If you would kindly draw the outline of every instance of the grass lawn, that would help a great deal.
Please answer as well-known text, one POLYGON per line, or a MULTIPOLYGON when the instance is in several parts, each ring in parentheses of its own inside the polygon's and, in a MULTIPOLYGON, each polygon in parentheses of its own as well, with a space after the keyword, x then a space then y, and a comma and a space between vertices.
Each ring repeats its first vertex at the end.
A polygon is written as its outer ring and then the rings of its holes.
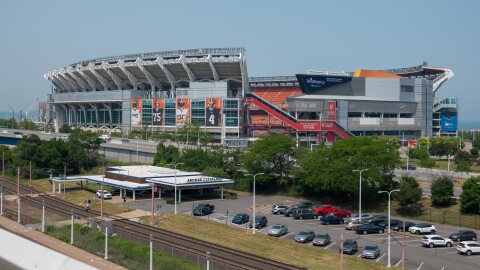
MULTIPOLYGON (((292 241, 261 234, 252 235, 251 232, 244 229, 227 226, 224 224, 209 221, 180 214, 165 214, 160 219, 159 226, 164 229, 220 245, 269 258, 274 260, 305 267, 312 269, 339 269, 340 265, 340 253, 329 251, 322 248, 296 243, 292 241)), ((344 269, 368 270, 381 269, 387 269, 387 267, 373 261, 357 258, 357 256, 344 255, 344 269)), ((143 219, 143 223, 150 224, 150 218, 146 217, 143 219)))
MULTIPOLYGON (((95 194, 91 192, 81 188, 75 184, 77 182, 67 182, 66 187, 66 193, 56 194, 57 197, 66 200, 70 202, 81 206, 85 206, 85 200, 88 199, 93 200, 95 194)), ((126 211, 131 211, 134 209, 128 208, 124 208, 123 205, 109 202, 108 200, 104 200, 104 209, 105 213, 114 215, 122 213, 126 211)), ((52 193, 52 185, 47 178, 42 179, 32 180, 32 187, 37 190, 44 193, 52 193)), ((98 199, 90 204, 90 209, 97 211, 100 211, 101 203, 98 199)), ((29 179, 21 179, 20 183, 26 186, 29 186, 29 179)), ((56 190, 58 193, 58 184, 56 190)))

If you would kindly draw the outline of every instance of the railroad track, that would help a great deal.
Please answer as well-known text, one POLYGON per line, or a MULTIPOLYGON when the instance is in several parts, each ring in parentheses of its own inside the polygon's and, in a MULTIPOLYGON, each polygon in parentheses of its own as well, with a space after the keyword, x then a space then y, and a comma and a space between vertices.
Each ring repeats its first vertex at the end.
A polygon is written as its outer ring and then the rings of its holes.
MULTIPOLYGON (((229 269, 251 269, 266 270, 273 269, 286 270, 298 270, 307 268, 297 267, 248 253, 217 245, 211 243, 186 236, 177 234, 160 228, 150 226, 112 215, 107 216, 112 222, 113 231, 119 236, 127 239, 132 235, 146 244, 150 241, 150 235, 154 236, 152 240, 154 244, 166 246, 188 253, 199 256, 206 256, 206 252, 210 252, 211 259, 224 265, 229 269)), ((100 212, 91 210, 87 213, 83 207, 37 191, 25 186, 20 186, 21 199, 37 205, 40 207, 44 204, 47 209, 66 215, 70 215, 73 208, 74 215, 81 218, 92 219, 98 219, 100 212), (30 196, 26 194, 34 194, 37 196, 30 196)), ((4 187, 4 191, 11 194, 17 194, 17 183, 1 176, 0 178, 1 182, 4 187)))

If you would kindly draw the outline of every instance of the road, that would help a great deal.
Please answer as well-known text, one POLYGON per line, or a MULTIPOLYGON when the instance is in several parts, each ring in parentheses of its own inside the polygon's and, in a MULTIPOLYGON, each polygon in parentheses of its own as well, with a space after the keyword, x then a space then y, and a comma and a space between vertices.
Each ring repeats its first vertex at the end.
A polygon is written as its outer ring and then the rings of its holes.
MULTIPOLYGON (((329 233, 333 243, 325 247, 311 247, 315 248, 323 248, 337 253, 340 246, 340 236, 342 233, 345 239, 357 239, 360 251, 367 243, 377 244, 380 248, 381 254, 375 261, 387 265, 387 233, 381 234, 358 235, 354 232, 345 230, 344 225, 321 225, 318 220, 297 220, 281 215, 274 215, 270 212, 273 204, 285 204, 290 205, 296 203, 298 199, 280 196, 269 196, 257 195, 257 215, 266 215, 268 220, 268 226, 256 232, 266 234, 269 227, 274 224, 279 223, 287 224, 290 233, 282 237, 286 241, 294 241, 295 236, 300 230, 309 229, 319 233, 329 233)), ((406 232, 406 258, 405 263, 406 269, 430 270, 444 270, 449 269, 468 270, 480 268, 480 256, 466 256, 457 254, 455 247, 457 243, 451 248, 444 247, 438 248, 425 248, 420 245, 420 237, 406 232)), ((199 218, 247 229, 245 225, 235 225, 231 223, 231 218, 238 213, 248 213, 252 218, 252 212, 250 208, 252 204, 252 197, 248 194, 239 194, 238 200, 214 200, 204 201, 215 205, 215 213, 199 218)), ((391 248, 391 265, 401 267, 402 248, 401 248, 402 234, 392 231, 391 248)), ((460 228, 458 227, 439 224, 435 224, 438 235, 447 236, 460 228)), ((149 199, 126 203, 131 207, 144 209, 147 215, 152 203, 149 199)), ((179 212, 190 215, 193 204, 200 203, 197 201, 189 201, 177 205, 179 212)), ((162 212, 173 212, 173 205, 166 205, 164 201, 156 198, 156 203, 162 204, 162 212)), ((352 256, 361 256, 359 251, 352 256)), ((421 223, 417 221, 408 219, 409 221, 421 223)), ((392 218, 402 219, 393 215, 392 218)))

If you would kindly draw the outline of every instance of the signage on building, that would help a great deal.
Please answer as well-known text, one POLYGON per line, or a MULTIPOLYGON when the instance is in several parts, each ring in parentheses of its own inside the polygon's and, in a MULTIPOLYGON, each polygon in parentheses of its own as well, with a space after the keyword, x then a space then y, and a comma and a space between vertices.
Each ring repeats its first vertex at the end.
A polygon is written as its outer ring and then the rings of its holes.
POLYGON ((331 121, 335 121, 336 119, 336 102, 334 101, 329 101, 328 104, 328 120, 331 121))
POLYGON ((351 81, 353 77, 337 76, 315 75, 307 75, 297 74, 297 79, 302 90, 305 93, 315 92, 324 89, 351 81))
POLYGON ((198 182, 211 182, 218 181, 222 180, 222 178, 212 177, 203 177, 199 178, 191 178, 187 179, 187 183, 198 182))

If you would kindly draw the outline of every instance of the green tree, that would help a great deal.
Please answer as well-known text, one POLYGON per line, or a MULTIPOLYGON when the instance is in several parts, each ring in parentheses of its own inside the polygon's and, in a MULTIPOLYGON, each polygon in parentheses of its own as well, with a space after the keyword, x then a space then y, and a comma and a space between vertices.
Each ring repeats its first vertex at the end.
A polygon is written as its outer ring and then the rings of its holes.
POLYGON ((455 199, 453 197, 454 188, 453 181, 448 177, 444 176, 439 178, 432 181, 431 188, 431 197, 432 205, 442 207, 450 206, 455 203, 455 199))
POLYGON ((431 169, 436 167, 437 165, 435 160, 431 158, 428 158, 424 159, 420 159, 419 162, 419 166, 424 168, 431 169))
MULTIPOLYGON (((295 141, 291 136, 275 134, 273 135, 268 135, 262 136, 247 148, 246 152, 244 153, 243 162, 246 169, 249 173, 258 173, 260 172, 268 174, 272 174, 280 178, 290 179, 294 163, 295 157, 294 155, 295 141)), ((267 177, 262 177, 259 179, 267 179, 267 177)))
POLYGON ((460 196, 460 206, 461 212, 465 213, 478 214, 480 211, 480 177, 478 176, 476 177, 470 177, 469 179, 465 180, 462 186, 462 192, 460 196))
MULTIPOLYGON (((366 199, 375 200, 378 198, 378 189, 391 189, 396 185, 393 179, 394 173, 394 169, 400 165, 399 144, 395 139, 386 137, 372 137, 357 137, 341 140, 337 142, 330 148, 321 145, 313 151, 309 151, 299 159, 299 166, 295 171, 296 184, 304 184, 309 188, 316 192, 322 192, 346 199, 358 197, 359 188, 359 173, 352 170, 358 170, 369 169, 362 174, 362 194, 366 199)), ((297 190, 306 190, 306 187, 296 186, 297 190)))
POLYGON ((472 155, 468 152, 464 151, 458 151, 454 158, 454 163, 456 164, 456 168, 455 171, 460 172, 467 172, 467 173, 471 171, 471 167, 473 164, 473 159, 472 155))
POLYGON ((479 154, 479 152, 478 148, 471 148, 470 150, 470 154, 471 154, 473 158, 478 158, 479 154))
POLYGON ((172 145, 166 146, 164 144, 160 143, 157 146, 157 150, 156 154, 154 158, 154 165, 157 166, 165 166, 168 164, 172 164, 177 162, 179 158, 180 154, 178 148, 172 145))
POLYGON ((400 192, 395 193, 394 198, 399 203, 400 207, 400 211, 406 214, 413 211, 418 212, 423 205, 421 204, 422 196, 422 190, 417 180, 413 177, 407 175, 403 175, 399 182, 400 188, 400 192))

